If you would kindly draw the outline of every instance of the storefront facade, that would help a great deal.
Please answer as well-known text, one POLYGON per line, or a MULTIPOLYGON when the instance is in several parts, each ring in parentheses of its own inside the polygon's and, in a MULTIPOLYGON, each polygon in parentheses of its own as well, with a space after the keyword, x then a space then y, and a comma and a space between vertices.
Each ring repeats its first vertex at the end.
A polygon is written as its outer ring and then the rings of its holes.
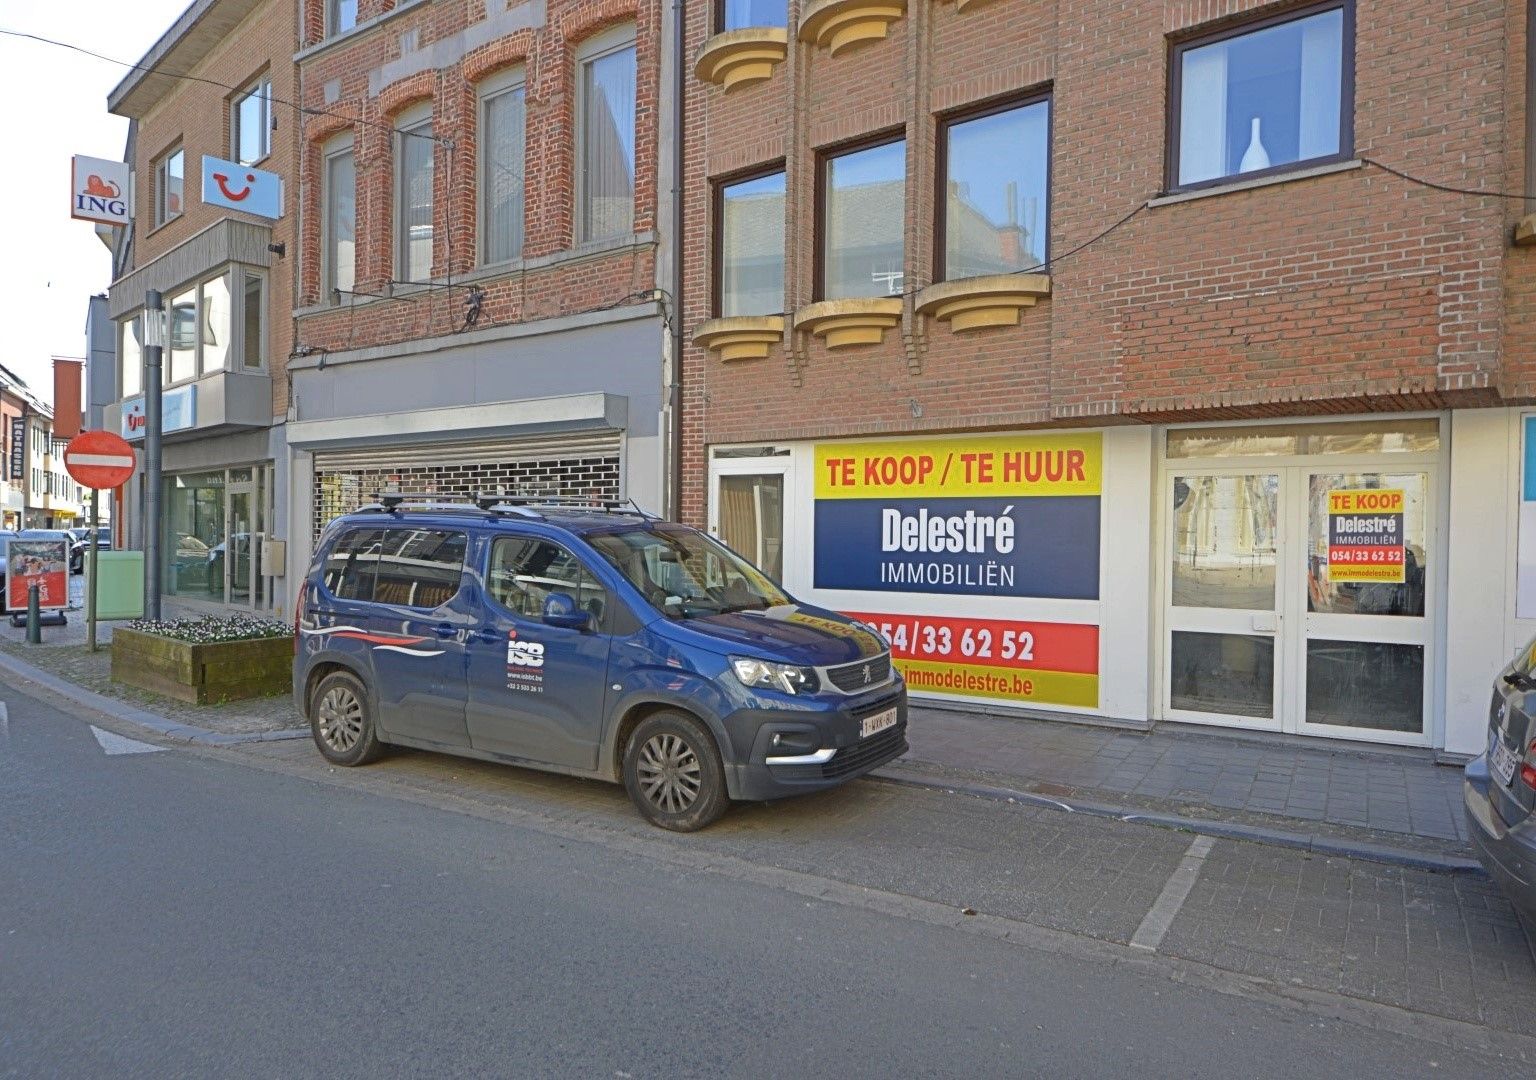
POLYGON ((736 549, 755 558, 800 598, 864 618, 887 635, 914 698, 945 707, 1145 725, 1166 722, 1474 753, 1482 749, 1491 672, 1536 630, 1536 478, 1528 463, 1536 450, 1536 417, 1511 408, 1346 417, 775 443, 711 448, 709 527, 736 549), (1516 579, 1525 589, 1525 610, 1516 610, 1516 579))

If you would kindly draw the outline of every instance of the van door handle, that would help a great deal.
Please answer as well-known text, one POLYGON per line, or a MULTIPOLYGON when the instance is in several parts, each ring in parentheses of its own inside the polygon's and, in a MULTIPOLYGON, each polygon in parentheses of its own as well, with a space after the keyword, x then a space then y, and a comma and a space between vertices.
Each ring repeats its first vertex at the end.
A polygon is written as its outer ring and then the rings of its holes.
POLYGON ((474 634, 475 639, 483 642, 492 643, 496 642, 501 639, 501 633, 497 628, 491 627, 483 627, 474 634))
POLYGON ((441 623, 433 628, 433 632, 440 638, 450 638, 455 636, 455 628, 451 624, 441 623))

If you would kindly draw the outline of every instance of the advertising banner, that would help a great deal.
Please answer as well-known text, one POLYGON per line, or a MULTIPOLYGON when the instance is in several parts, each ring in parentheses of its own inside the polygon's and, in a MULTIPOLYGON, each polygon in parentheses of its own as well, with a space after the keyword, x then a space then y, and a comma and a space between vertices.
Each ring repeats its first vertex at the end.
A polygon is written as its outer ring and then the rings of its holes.
POLYGON ((63 540, 31 540, 15 539, 8 546, 5 576, 6 611, 26 611, 29 586, 38 584, 40 608, 44 610, 62 610, 68 605, 68 543, 63 540))
POLYGON ((26 474, 26 436, 27 422, 25 417, 13 416, 11 420, 9 455, 9 480, 14 481, 24 480, 26 474))
POLYGON ((891 643, 894 662, 914 692, 995 698, 1026 704, 1066 705, 1093 708, 1098 706, 1099 629, 1096 625, 987 619, 846 612, 875 628, 891 643))
POLYGON ((1332 582, 1404 583, 1405 579, 1404 513, 1406 493, 1401 489, 1354 489, 1329 491, 1328 496, 1328 579, 1332 582))
POLYGON ((283 217, 283 195, 282 180, 278 173, 242 166, 235 162, 204 155, 202 159, 202 199, 207 204, 250 213, 272 219, 283 217))
POLYGON ((1098 599, 1102 440, 1098 432, 1043 435, 965 436, 939 439, 818 445, 816 449, 814 587, 882 592, 1086 599, 1098 599))
POLYGON ((124 162, 79 155, 72 157, 71 217, 78 219, 103 223, 114 226, 125 226, 130 223, 132 210, 131 195, 132 175, 130 166, 124 162))

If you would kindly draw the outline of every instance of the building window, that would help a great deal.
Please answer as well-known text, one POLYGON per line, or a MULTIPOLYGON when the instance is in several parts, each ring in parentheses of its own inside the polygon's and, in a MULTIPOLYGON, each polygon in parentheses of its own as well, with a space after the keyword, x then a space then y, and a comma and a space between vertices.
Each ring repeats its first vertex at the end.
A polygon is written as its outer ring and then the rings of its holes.
POLYGON ((355 199, 355 167, 352 146, 348 145, 329 154, 325 157, 323 222, 324 236, 324 285, 327 299, 337 292, 352 292, 355 282, 355 232, 356 222, 355 199))
POLYGON ((120 335, 119 354, 121 365, 119 379, 119 400, 141 393, 143 385, 143 315, 139 314, 120 323, 120 335))
POLYGON ((243 272, 242 322, 241 349, 242 366, 249 369, 262 367, 265 360, 265 331, 264 276, 248 270, 243 272))
POLYGON ((231 317, 231 300, 228 276, 219 276, 203 283, 200 288, 200 342, 199 373, 206 374, 225 369, 230 355, 231 317))
POLYGON ((746 28, 765 27, 787 27, 787 0, 717 0, 717 26, 723 31, 746 28))
POLYGON ((155 167, 155 226, 160 226, 177 217, 183 212, 184 184, 184 151, 179 146, 159 160, 155 167))
POLYGON ((716 229, 717 302, 719 314, 726 317, 778 314, 784 310, 785 244, 785 173, 783 169, 717 186, 716 229))
POLYGON ((594 241, 629 235, 633 230, 636 147, 636 55, 632 27, 589 43, 589 50, 579 64, 578 165, 578 242, 594 241), (621 33, 623 42, 614 41, 621 33))
POLYGON ((198 372, 197 363, 198 339, 197 308, 197 288, 193 287, 171 299, 169 307, 169 342, 164 363, 163 380, 166 384, 174 384, 195 378, 198 372))
POLYGON ((1180 43, 1172 53, 1172 82, 1170 187, 1185 188, 1249 174, 1262 174, 1342 158, 1352 151, 1353 47, 1352 4, 1345 0, 1180 43))
POLYGON ((358 4, 356 0, 327 0, 327 36, 333 36, 348 31, 356 25, 358 4))
POLYGON ((481 231, 480 260, 483 265, 519 258, 522 252, 524 235, 525 91, 522 75, 519 71, 482 89, 481 109, 480 168, 481 231))
POLYGON ((824 299, 901 295, 904 285, 904 252, 905 140, 898 139, 826 156, 821 161, 821 225, 818 297, 824 299))
POLYGON ((1049 191, 1050 103, 1048 97, 1025 103, 1015 103, 943 122, 940 135, 941 175, 944 194, 944 216, 938 252, 938 280, 1025 271, 1045 263, 1049 221, 1049 191))
POLYGON ((271 110, 271 86, 268 80, 262 78, 231 102, 231 157, 241 165, 252 165, 267 157, 271 150, 272 115, 271 110))
POLYGON ((430 280, 432 272, 433 222, 433 163, 435 146, 431 119, 402 126, 397 130, 396 244, 396 278, 402 282, 424 282, 430 280))

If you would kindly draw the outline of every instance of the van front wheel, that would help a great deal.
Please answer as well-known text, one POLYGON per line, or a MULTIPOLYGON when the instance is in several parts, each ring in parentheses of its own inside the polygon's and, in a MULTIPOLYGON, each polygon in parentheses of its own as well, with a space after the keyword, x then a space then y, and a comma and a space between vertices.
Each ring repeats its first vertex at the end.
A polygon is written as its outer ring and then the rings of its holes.
POLYGON ((633 731, 624 752, 623 777, 629 796, 644 817, 655 825, 672 831, 693 832, 711 824, 722 815, 729 804, 719 752, 711 735, 698 721, 682 712, 667 710, 646 718, 633 731))

